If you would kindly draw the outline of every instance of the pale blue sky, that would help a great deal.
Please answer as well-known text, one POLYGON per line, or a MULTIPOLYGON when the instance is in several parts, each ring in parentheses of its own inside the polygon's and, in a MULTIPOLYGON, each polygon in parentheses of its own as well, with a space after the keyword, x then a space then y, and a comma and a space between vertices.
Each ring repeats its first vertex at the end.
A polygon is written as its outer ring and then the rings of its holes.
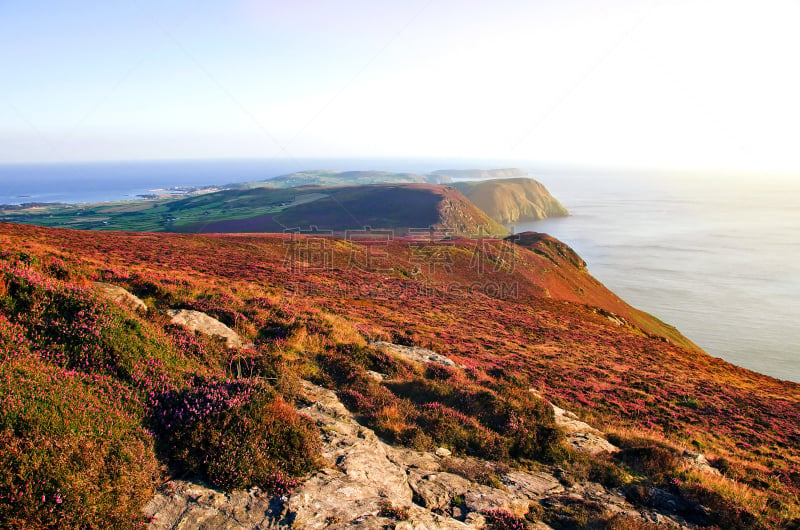
POLYGON ((495 2, 440 0, 368 1, 145 0, 121 2, 0 1, 0 162, 179 158, 376 156, 478 157, 606 166, 800 172, 800 69, 796 68, 800 41, 800 2, 793 0, 532 1, 500 0, 495 2))

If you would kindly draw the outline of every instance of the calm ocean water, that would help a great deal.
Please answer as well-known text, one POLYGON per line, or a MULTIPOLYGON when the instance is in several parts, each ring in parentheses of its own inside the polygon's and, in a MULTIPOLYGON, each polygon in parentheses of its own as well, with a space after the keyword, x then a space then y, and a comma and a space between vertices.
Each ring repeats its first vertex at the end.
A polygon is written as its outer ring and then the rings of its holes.
POLYGON ((780 378, 800 382, 800 183, 755 177, 751 179, 584 176, 566 175, 539 176, 572 213, 571 217, 517 225, 516 231, 532 230, 549 233, 571 245, 586 261, 592 274, 627 302, 671 324, 712 355, 750 369, 780 378))
MULTIPOLYGON (((651 313, 673 325, 710 354, 771 376, 800 382, 800 183, 759 178, 736 180, 638 175, 593 175, 534 171, 530 175, 542 181, 571 212, 571 217, 517 225, 514 230, 547 232, 569 244, 587 261, 591 273, 630 304, 651 313)), ((31 202, 89 202, 131 198, 151 190, 173 186, 204 185, 263 179, 304 169, 328 168, 425 172, 443 168, 508 167, 501 161, 335 159, 298 161, 276 160, 198 161, 30 165, 0 165, 0 204, 31 202)))

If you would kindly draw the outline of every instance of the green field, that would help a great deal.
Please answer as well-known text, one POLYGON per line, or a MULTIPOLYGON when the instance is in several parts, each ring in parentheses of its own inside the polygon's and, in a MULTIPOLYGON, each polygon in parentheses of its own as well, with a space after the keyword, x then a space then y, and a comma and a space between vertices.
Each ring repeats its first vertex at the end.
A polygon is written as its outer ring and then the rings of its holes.
POLYGON ((108 230, 162 232, 194 232, 199 227, 223 221, 234 221, 276 214, 291 208, 327 197, 321 190, 297 188, 311 186, 357 186, 394 183, 399 184, 414 184, 448 181, 446 177, 376 171, 352 171, 317 170, 297 172, 267 180, 191 189, 184 195, 167 194, 150 198, 114 202, 71 204, 38 204, 26 207, 12 206, 0 207, 0 221, 31 224, 50 227, 90 230, 108 230))

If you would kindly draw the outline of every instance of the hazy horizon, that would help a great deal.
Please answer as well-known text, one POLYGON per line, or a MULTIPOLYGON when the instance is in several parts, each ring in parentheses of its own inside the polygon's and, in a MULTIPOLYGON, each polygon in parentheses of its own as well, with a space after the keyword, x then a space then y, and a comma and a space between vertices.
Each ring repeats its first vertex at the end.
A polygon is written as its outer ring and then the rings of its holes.
POLYGON ((93 165, 180 164, 190 163, 203 164, 235 164, 283 162, 287 167, 294 167, 293 172, 324 170, 351 171, 399 171, 415 172, 410 169, 397 169, 397 164, 408 163, 412 165, 427 164, 430 171, 448 169, 494 169, 515 168, 527 171, 529 177, 536 178, 540 174, 571 174, 640 175, 682 178, 751 178, 755 176, 796 182, 800 186, 800 170, 725 170, 682 168, 665 168, 642 166, 637 167, 625 166, 581 164, 566 162, 546 162, 535 160, 461 157, 413 156, 307 156, 300 159, 255 157, 205 157, 116 159, 51 160, 47 161, 25 160, 8 162, 0 161, 0 167, 9 168, 16 166, 36 166, 45 167, 93 165))

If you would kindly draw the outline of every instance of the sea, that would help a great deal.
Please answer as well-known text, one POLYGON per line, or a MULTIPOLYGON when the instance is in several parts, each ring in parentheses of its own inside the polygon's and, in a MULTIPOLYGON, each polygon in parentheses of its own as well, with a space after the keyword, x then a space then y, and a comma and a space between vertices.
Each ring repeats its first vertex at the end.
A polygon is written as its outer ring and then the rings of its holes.
POLYGON ((516 232, 531 230, 548 233, 572 246, 587 262, 589 272, 627 302, 678 328, 682 333, 714 357, 781 379, 800 382, 800 181, 766 176, 732 177, 648 175, 562 174, 542 176, 541 180, 570 212, 572 216, 516 225, 516 232))
POLYGON ((589 272, 629 303, 673 325, 712 356, 777 378, 800 382, 800 180, 759 175, 733 176, 596 171, 557 168, 507 161, 448 159, 361 159, 167 161, 0 165, 0 205, 36 202, 91 202, 130 199, 159 190, 183 186, 201 186, 266 179, 291 172, 310 169, 379 170, 425 172, 447 168, 524 167, 534 179, 540 180, 570 211, 572 216, 518 224, 512 230, 546 232, 572 246, 588 264, 589 272))

